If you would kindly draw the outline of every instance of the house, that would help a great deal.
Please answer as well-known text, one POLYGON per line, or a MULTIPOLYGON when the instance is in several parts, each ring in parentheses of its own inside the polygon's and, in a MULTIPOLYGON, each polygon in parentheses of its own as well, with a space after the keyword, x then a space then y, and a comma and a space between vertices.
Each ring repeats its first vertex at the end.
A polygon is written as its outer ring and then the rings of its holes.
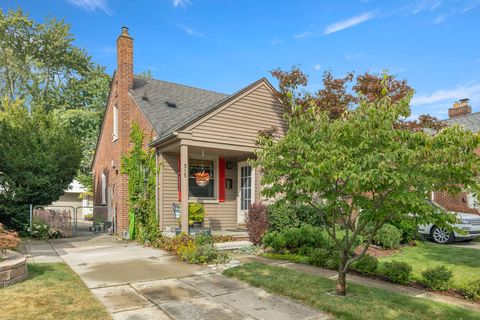
POLYGON ((166 230, 177 226, 172 204, 181 204, 181 231, 188 231, 188 202, 202 202, 206 209, 205 226, 217 230, 235 229, 244 223, 245 213, 253 202, 260 198, 260 171, 250 166, 247 160, 254 157, 255 143, 258 132, 273 126, 277 128, 276 135, 283 135, 287 126, 283 118, 283 108, 276 98, 275 90, 267 80, 263 78, 230 95, 165 81, 134 75, 133 52, 133 40, 125 26, 117 41, 117 69, 113 77, 93 163, 94 185, 94 205, 109 207, 109 218, 114 224, 114 231, 118 234, 124 234, 128 228, 128 177, 121 173, 121 156, 131 148, 130 133, 132 124, 136 121, 150 139, 144 146, 155 148, 158 168, 156 202, 160 230, 166 230), (195 173, 208 173, 209 179, 207 184, 197 183, 195 173))
MULTIPOLYGON (((456 195, 453 195, 446 192, 434 192, 432 195, 432 200, 447 210, 451 211, 478 214, 480 214, 477 198, 472 193, 466 192, 462 192, 456 195)), ((453 104, 453 107, 448 110, 449 119, 444 120, 447 125, 457 124, 473 132, 477 132, 480 131, 480 112, 472 113, 472 109, 469 103, 469 99, 460 99, 453 104)))
POLYGON ((83 220, 83 216, 88 213, 92 213, 92 204, 88 194, 84 186, 77 180, 73 180, 65 191, 63 195, 56 201, 52 203, 49 207, 54 208, 59 208, 63 207, 66 209, 76 208, 77 220, 83 220))

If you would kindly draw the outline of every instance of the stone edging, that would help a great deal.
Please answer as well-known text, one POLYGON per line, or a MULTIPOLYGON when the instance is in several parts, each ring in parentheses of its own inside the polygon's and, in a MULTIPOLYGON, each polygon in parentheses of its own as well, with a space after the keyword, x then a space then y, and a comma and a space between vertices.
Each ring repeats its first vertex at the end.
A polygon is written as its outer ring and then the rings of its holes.
POLYGON ((27 277, 28 273, 26 261, 26 257, 16 252, 7 250, 7 257, 4 257, 4 260, 0 261, 0 288, 12 285, 13 284, 24 281, 27 277))

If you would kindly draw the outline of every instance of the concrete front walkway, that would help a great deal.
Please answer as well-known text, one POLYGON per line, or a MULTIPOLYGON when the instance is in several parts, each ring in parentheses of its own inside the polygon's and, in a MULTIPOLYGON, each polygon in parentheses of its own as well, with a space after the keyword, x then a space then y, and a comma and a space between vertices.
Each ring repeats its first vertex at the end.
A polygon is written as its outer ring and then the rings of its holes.
POLYGON ((30 262, 58 262, 56 261, 46 261, 42 257, 48 256, 54 260, 59 258, 66 262, 80 277, 107 309, 114 319, 235 319, 332 319, 328 315, 286 298, 270 294, 261 289, 255 288, 234 279, 227 278, 211 269, 184 263, 163 251, 144 247, 132 242, 119 241, 107 235, 95 236, 88 236, 71 239, 51 240, 50 242, 30 241, 27 245, 27 250, 32 255, 30 262))

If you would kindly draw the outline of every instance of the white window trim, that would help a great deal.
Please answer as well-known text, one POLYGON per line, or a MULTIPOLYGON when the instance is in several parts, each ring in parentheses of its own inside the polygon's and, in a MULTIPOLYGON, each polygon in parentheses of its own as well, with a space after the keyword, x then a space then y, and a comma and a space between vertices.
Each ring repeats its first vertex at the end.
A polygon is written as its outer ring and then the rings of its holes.
POLYGON ((118 139, 118 108, 115 104, 113 107, 113 142, 117 141, 118 139))
MULTIPOLYGON (((188 160, 190 161, 190 159, 197 160, 213 160, 214 169, 214 197, 190 197, 188 198, 189 202, 210 203, 219 203, 218 198, 218 192, 219 174, 218 167, 219 169, 218 162, 218 156, 204 156, 196 154, 189 154, 188 160)), ((190 191, 188 187, 188 192, 190 195, 190 191)), ((187 172, 189 172, 189 168, 187 168, 187 172)))
POLYGON ((107 187, 106 182, 106 177, 105 173, 102 173, 101 178, 101 199, 102 205, 106 205, 106 191, 107 187))

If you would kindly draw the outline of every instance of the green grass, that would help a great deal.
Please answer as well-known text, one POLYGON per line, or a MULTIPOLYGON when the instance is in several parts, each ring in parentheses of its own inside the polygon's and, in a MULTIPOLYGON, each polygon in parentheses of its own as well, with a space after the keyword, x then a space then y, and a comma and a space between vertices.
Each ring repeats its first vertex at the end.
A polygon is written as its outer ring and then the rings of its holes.
POLYGON ((442 265, 452 270, 454 275, 453 280, 453 288, 461 288, 465 283, 473 278, 480 278, 480 249, 463 248, 445 245, 441 245, 428 242, 425 242, 415 247, 407 247, 402 249, 399 253, 385 258, 381 258, 380 262, 392 261, 393 260, 408 262, 413 267, 413 278, 418 281, 421 277, 421 272, 430 267, 434 267, 442 265))
POLYGON ((349 296, 341 297, 332 295, 336 283, 332 280, 284 268, 257 263, 250 263, 241 266, 225 270, 224 274, 247 282, 257 287, 261 287, 272 293, 283 295, 303 302, 308 305, 329 313, 340 319, 361 320, 365 319, 374 320, 394 319, 411 320, 446 320, 454 319, 459 320, 480 319, 480 313, 465 309, 418 298, 411 297, 398 293, 351 284, 348 288, 349 296))
POLYGON ((65 264, 28 264, 29 277, 26 281, 4 288, 0 289, 0 319, 25 319, 23 320, 45 319, 111 319, 105 308, 92 294, 77 275, 65 264))
POLYGON ((272 259, 279 260, 285 260, 297 263, 304 264, 308 264, 308 257, 303 255, 287 253, 263 253, 261 256, 272 259))

